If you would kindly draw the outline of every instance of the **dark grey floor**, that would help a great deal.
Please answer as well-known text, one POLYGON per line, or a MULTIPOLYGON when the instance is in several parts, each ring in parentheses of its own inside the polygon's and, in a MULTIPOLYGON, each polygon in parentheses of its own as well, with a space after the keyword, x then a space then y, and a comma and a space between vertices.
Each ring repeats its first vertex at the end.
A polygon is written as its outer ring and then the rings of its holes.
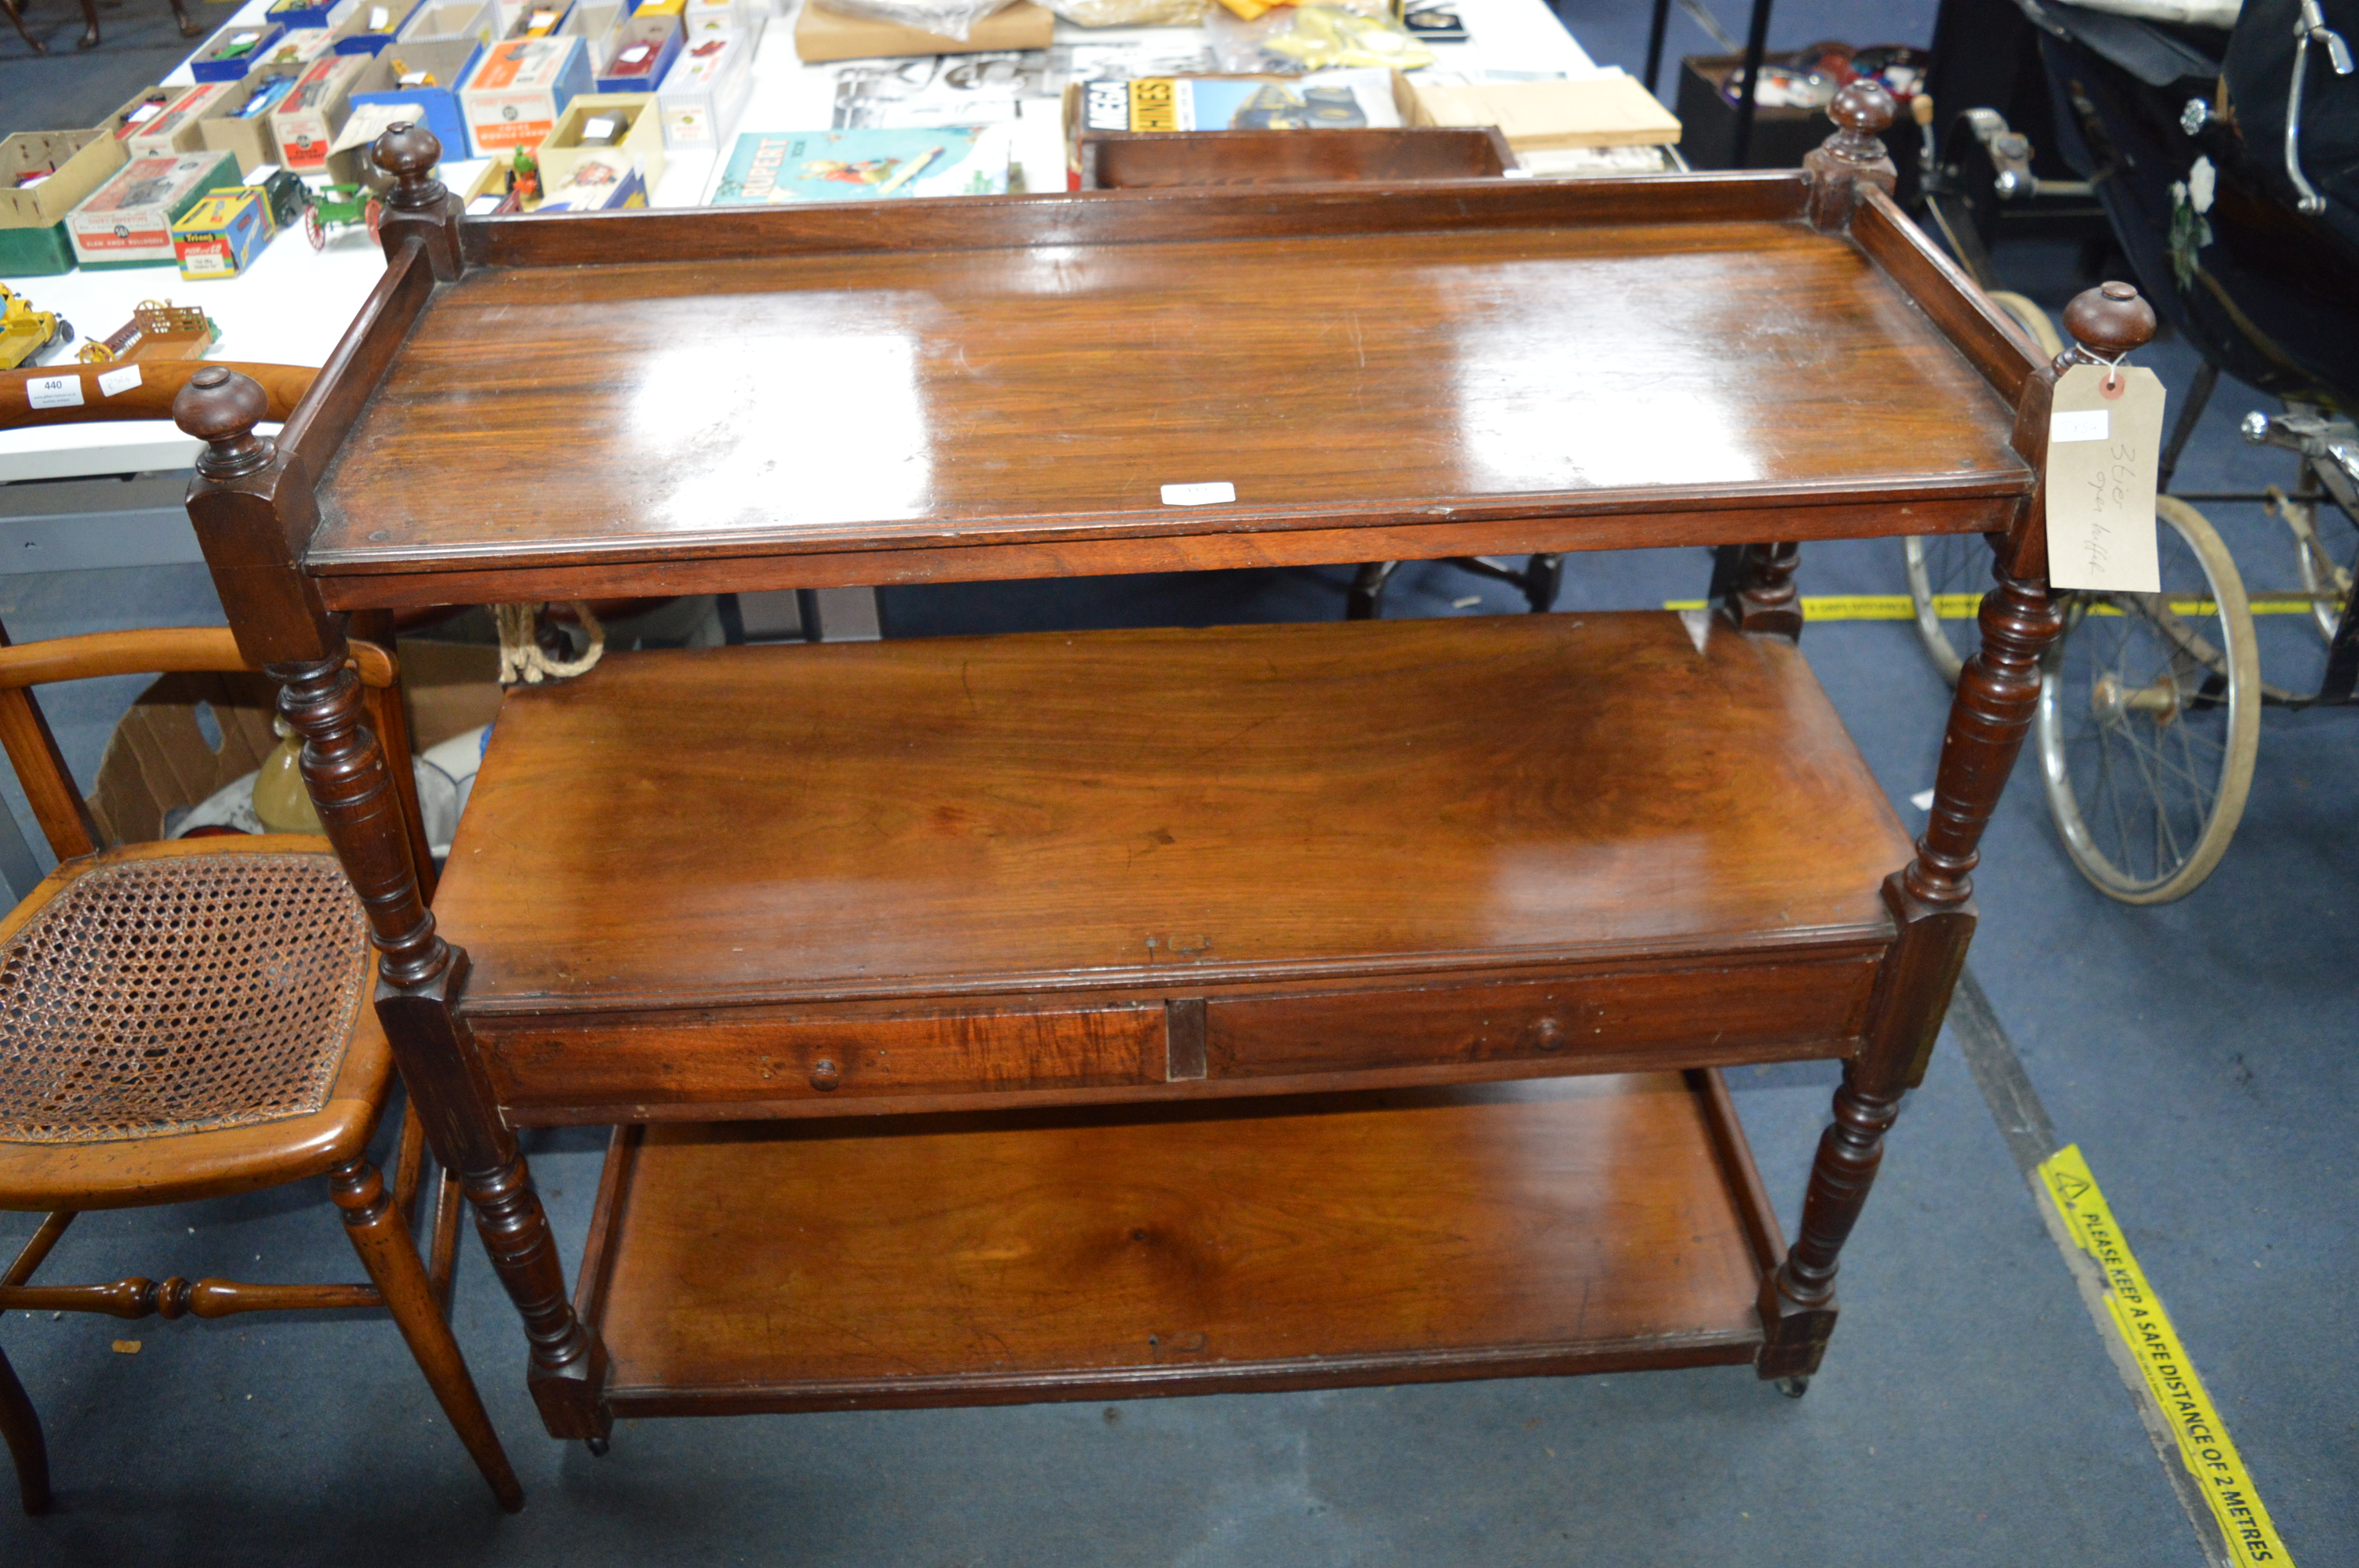
MULTIPOLYGON (((1843 1328, 1808 1399, 1786 1401, 1738 1369, 1071 1406, 630 1423, 603 1461, 543 1439, 521 1388, 521 1336, 472 1241, 464 1253, 456 1327, 533 1500, 518 1519, 494 1510, 387 1324, 358 1315, 168 1324, 10 1316, 0 1335, 48 1419, 61 1509, 40 1522, 0 1513, 0 1562, 1061 1563, 2199 1564, 2202 1559, 2122 1387, 1954 1047, 1946 1045, 1897 1130, 1878 1189, 1845 1257, 1843 1328)), ((2359 1274, 2352 1118, 2359 1014, 2347 938, 2359 894, 2359 715, 2269 716, 2251 807, 2221 871, 2182 904, 2135 911, 2096 895, 2061 857, 2027 759, 1988 837, 1974 963, 2065 1138, 2082 1144, 2218 1400, 2299 1563, 2359 1563, 2359 1386, 2344 1302, 2359 1274)), ((1332 618, 1348 575, 1332 569, 892 590, 885 607, 894 633, 1332 618)), ((297 1192, 84 1221, 43 1277, 355 1278, 326 1204, 297 1192)), ((1803 646, 1898 809, 1930 781, 1947 696, 1902 623, 1817 625, 1803 646)), ((0 618, 19 639, 96 626, 219 619, 201 571, 0 579, 0 618)), ((1832 1076, 1802 1066, 1736 1075, 1733 1085, 1760 1165, 1791 1227, 1832 1076)), ((1701 593, 1704 557, 1682 550, 1580 559, 1560 608, 1646 605, 1701 593)), ((2183 489, 2227 489, 2286 477, 2233 437, 2234 419, 2267 401, 2225 384, 2180 477, 2183 489)), ((534 1164, 570 1255, 584 1234, 600 1141, 571 1132, 532 1140, 534 1164)), ((1923 7, 1788 6, 1774 40, 1923 38, 1923 7)), ((1393 613, 1505 613, 1511 594, 1437 565, 1401 576, 1393 613)), ((1806 592, 1900 591, 1897 545, 1807 551, 1806 592)), ((50 708, 85 776, 134 683, 64 690, 50 708)), ((2290 552, 2258 512, 2212 509, 2255 586, 2289 580, 2290 552)), ((1644 10, 1571 0, 1566 13, 1598 56, 1637 63, 1644 10)), ((2316 676, 2318 644, 2283 618, 2267 624, 2267 673, 2283 685, 2316 676)), ((16 43, 0 35, 0 124, 21 120, 16 43)), ((2168 342, 2144 356, 2182 388, 2192 361, 2168 342)), ((0 1217, 0 1249, 30 1232, 28 1217, 0 1217)), ((1673 54, 1702 41, 1680 20, 1673 54)))

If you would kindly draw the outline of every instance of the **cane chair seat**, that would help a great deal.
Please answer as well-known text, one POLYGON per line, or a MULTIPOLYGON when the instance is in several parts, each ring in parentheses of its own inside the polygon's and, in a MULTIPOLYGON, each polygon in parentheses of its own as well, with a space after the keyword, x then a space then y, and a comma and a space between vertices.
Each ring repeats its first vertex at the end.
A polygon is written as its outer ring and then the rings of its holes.
POLYGON ((329 1171, 360 1153, 389 1094, 390 1056, 370 1005, 375 966, 361 903, 325 839, 298 836, 191 839, 115 849, 65 862, 0 924, 0 1208, 127 1206, 266 1186, 329 1171))

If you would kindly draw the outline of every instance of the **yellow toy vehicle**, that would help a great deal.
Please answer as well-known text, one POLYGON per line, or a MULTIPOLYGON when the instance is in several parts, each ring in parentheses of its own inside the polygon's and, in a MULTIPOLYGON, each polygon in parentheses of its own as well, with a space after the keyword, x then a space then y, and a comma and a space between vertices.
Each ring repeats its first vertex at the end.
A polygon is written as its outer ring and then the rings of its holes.
POLYGON ((36 311, 24 297, 0 284, 0 371, 42 363, 52 352, 73 341, 73 327, 53 312, 36 311))

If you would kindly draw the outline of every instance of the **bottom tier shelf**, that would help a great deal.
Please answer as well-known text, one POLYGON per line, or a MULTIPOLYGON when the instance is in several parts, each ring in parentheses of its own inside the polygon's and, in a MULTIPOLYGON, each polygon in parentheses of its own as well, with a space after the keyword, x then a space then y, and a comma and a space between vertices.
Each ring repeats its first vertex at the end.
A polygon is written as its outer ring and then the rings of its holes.
POLYGON ((808 1123, 671 1124, 620 1130, 610 1154, 582 1277, 580 1307, 609 1349, 608 1404, 618 1417, 991 1403, 1549 1374, 1749 1361, 1763 1338, 1755 1302, 1783 1246, 1724 1090, 1714 1074, 1632 1076, 1220 1104, 808 1123))

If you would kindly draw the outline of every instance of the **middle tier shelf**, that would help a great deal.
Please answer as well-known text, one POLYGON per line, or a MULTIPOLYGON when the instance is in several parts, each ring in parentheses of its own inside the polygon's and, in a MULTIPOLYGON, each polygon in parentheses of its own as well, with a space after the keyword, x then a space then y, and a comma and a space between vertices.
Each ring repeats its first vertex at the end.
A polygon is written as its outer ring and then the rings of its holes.
POLYGON ((512 693, 504 706, 435 902, 443 931, 472 956, 462 1000, 501 1101, 518 1123, 598 1122, 1179 1098, 1691 1066, 1853 1054, 1894 925, 1878 890, 1911 847, 1797 649, 1661 612, 1029 635, 614 655, 578 681, 512 693))

